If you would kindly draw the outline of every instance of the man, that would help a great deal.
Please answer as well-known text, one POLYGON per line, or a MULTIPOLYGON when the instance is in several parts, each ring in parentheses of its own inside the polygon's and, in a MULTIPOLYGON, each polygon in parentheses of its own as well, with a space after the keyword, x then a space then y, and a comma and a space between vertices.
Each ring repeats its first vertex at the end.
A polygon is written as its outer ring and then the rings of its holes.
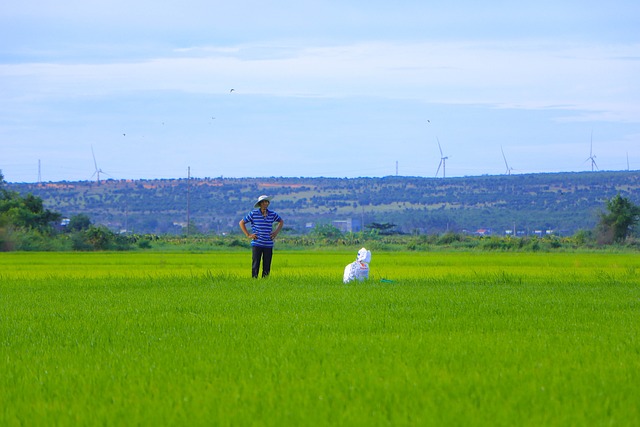
POLYGON ((258 278, 261 261, 262 261, 262 278, 267 277, 270 273, 273 252, 274 240, 282 229, 284 222, 282 218, 275 212, 268 209, 271 198, 265 195, 261 195, 255 204, 254 209, 245 216, 239 223, 240 228, 247 237, 251 239, 252 255, 252 278, 258 278), (251 223, 251 232, 247 231, 246 223, 251 223), (273 223, 277 223, 276 230, 273 229, 273 223))

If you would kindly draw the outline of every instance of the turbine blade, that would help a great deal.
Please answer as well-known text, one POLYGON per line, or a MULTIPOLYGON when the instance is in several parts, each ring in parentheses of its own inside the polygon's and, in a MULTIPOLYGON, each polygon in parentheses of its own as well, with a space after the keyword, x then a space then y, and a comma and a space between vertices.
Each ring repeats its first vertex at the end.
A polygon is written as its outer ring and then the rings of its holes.
POLYGON ((508 165, 506 157, 503 150, 502 146, 501 145, 501 150, 502 154, 507 170, 509 170, 509 165, 508 165))
POLYGON ((96 160, 93 148, 93 146, 91 146, 91 149, 94 162, 95 170, 97 171, 98 169, 96 160))

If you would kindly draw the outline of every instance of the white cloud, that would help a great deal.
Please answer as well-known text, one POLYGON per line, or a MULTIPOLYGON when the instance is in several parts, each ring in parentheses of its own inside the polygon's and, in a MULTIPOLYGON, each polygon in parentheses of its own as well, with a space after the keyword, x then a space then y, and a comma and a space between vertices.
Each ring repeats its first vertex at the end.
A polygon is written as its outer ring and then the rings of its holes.
POLYGON ((64 64, 48 63, 0 64, 0 74, 5 81, 14 83, 3 87, 4 91, 18 96, 26 93, 59 96, 78 96, 130 91, 169 90, 205 93, 223 93, 234 87, 239 93, 264 94, 279 96, 299 96, 308 94, 339 97, 360 96, 419 99, 431 102, 454 103, 481 103, 523 108, 545 108, 551 105, 566 105, 576 109, 593 111, 611 119, 623 120, 637 117, 636 100, 640 94, 640 61, 629 61, 624 58, 640 57, 640 45, 584 46, 574 44, 473 42, 451 42, 447 43, 365 43, 320 47, 249 45, 188 48, 149 60, 114 63, 64 64))

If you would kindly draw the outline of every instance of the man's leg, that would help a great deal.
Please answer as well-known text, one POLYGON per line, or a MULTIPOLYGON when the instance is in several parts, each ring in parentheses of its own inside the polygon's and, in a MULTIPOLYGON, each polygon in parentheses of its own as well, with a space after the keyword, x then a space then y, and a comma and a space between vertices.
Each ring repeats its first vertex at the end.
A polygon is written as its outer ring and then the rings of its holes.
POLYGON ((252 246, 252 278, 258 278, 260 265, 262 254, 262 250, 263 248, 256 246, 252 246))
POLYGON ((270 274, 271 264, 273 252, 273 248, 263 248, 263 265, 262 278, 266 277, 270 274))

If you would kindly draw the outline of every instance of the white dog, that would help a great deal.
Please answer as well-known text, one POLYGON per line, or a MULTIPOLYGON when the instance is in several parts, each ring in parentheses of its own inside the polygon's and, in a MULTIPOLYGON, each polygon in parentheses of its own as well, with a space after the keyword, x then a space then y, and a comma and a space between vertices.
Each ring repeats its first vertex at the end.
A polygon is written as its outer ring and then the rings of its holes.
POLYGON ((343 282, 346 284, 353 280, 364 281, 362 280, 368 279, 369 273, 369 264, 371 260, 371 252, 365 248, 361 248, 358 252, 356 260, 345 267, 343 278, 343 282))

